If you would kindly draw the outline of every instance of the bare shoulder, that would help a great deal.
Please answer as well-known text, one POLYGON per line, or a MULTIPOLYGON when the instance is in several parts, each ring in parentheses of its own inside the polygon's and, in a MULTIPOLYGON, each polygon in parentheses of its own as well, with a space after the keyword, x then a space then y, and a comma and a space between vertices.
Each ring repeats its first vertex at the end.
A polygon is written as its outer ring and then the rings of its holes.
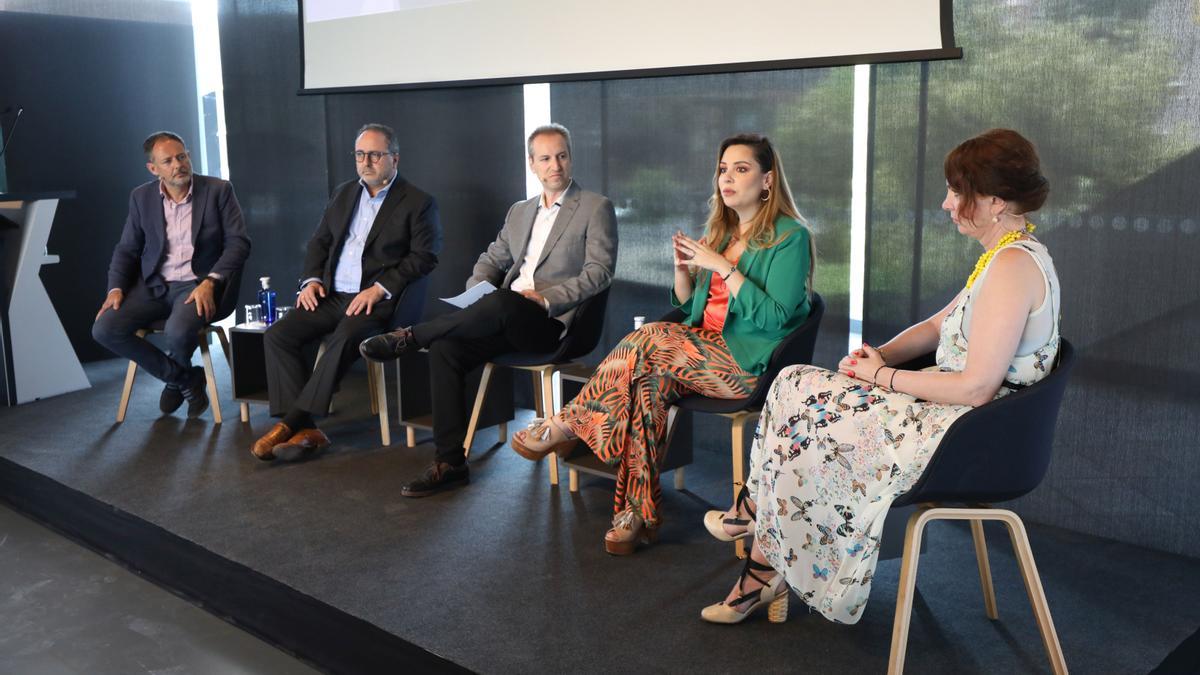
POLYGON ((988 273, 988 285, 996 284, 1011 289, 1022 288, 1032 295, 1040 293, 1043 283, 1042 271, 1030 253, 1018 247, 1012 246, 1003 249, 996 254, 991 264, 988 273))

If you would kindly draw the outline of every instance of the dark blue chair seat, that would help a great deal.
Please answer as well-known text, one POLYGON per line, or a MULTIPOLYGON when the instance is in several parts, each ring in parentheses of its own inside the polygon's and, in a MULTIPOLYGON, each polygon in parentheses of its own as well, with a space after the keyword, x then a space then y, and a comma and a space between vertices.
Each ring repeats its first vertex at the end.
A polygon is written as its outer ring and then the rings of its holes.
MULTIPOLYGON (((368 396, 370 413, 378 417, 382 446, 391 445, 391 432, 388 406, 386 370, 383 362, 367 361, 368 387, 368 396)), ((424 310, 430 278, 427 274, 406 285, 395 306, 389 322, 389 330, 411 326, 419 321, 424 310)), ((319 347, 316 362, 324 356, 325 344, 323 340, 319 347)), ((414 445, 413 430, 409 428, 409 448, 414 445)), ((400 382, 400 368, 399 361, 395 361, 396 377, 400 382)), ((333 414, 333 399, 326 414, 333 414)), ((249 418, 243 412, 243 422, 249 418)))
MULTIPOLYGON (((764 373, 758 378, 755 389, 746 398, 730 399, 710 398, 695 394, 682 397, 674 405, 678 410, 721 415, 731 420, 732 474, 732 489, 735 501, 744 483, 744 438, 746 426, 757 422, 764 401, 775 378, 783 368, 794 365, 811 363, 820 325, 825 309, 823 298, 817 293, 813 293, 810 305, 810 313, 804 322, 783 339, 771 355, 764 373)), ((663 462, 670 451, 670 443, 678 415, 672 411, 668 418, 667 444, 663 454, 663 462)), ((681 311, 675 310, 663 317, 663 321, 681 322, 685 317, 681 311)), ((745 557, 744 539, 735 542, 735 553, 740 559, 745 557)), ((676 488, 682 488, 683 470, 680 466, 675 472, 676 488)))
MULTIPOLYGON (((478 429, 478 425, 492 375, 496 367, 506 367, 533 372, 536 412, 539 417, 544 417, 557 411, 561 406, 561 392, 555 385, 555 375, 564 369, 576 365, 575 360, 593 351, 599 343, 602 333, 610 289, 607 288, 580 304, 574 321, 555 351, 543 353, 513 353, 501 355, 484 365, 464 443, 464 449, 468 455, 478 429)), ((559 469, 557 455, 551 454, 549 458, 550 483, 557 486, 559 469)), ((570 473, 570 490, 577 491, 577 474, 573 469, 570 473)), ((507 441, 507 423, 500 425, 499 434, 501 443, 507 441)))
MULTIPOLYGON (((1066 674, 1066 665, 1023 524, 1015 512, 991 507, 990 503, 1015 499, 1037 488, 1049 465, 1058 413, 1075 359, 1074 347, 1065 338, 1060 345, 1057 365, 1043 380, 967 412, 949 427, 917 484, 893 503, 893 507, 917 506, 907 522, 888 673, 902 673, 923 528, 933 520, 969 520, 975 546, 987 617, 994 620, 998 618, 982 523, 986 520, 999 520, 1007 527, 1053 672, 1066 674)), ((899 367, 913 370, 932 363, 932 354, 899 367)))

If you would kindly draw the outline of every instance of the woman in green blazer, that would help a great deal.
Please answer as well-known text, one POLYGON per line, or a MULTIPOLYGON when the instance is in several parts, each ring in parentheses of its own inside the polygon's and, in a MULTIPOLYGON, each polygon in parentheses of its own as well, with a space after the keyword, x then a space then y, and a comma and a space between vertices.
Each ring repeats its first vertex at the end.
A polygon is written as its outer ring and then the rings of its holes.
POLYGON ((673 238, 675 276, 671 301, 688 316, 684 323, 650 323, 623 338, 598 367, 579 395, 550 420, 538 420, 512 437, 512 448, 524 457, 537 460, 554 451, 565 456, 581 438, 602 461, 618 466, 613 525, 604 538, 607 552, 619 555, 632 553, 639 542, 650 543, 661 524, 658 464, 663 449, 668 407, 682 396, 695 393, 714 398, 743 398, 753 390, 775 347, 807 318, 815 254, 811 235, 794 203, 779 156, 765 136, 745 134, 728 138, 719 147, 710 214, 703 237, 697 241, 678 232, 673 238))

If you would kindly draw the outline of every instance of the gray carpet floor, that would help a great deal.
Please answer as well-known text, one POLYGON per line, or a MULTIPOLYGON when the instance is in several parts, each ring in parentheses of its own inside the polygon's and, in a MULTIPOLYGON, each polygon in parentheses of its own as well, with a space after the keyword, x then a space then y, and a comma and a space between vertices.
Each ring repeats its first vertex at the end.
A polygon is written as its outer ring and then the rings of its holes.
MULTIPOLYGON (((269 466, 251 457, 248 446, 271 425, 264 406, 254 406, 249 424, 239 423, 223 361, 217 359, 226 423, 158 415, 159 385, 140 377, 124 424, 113 423, 125 363, 113 360, 86 367, 94 388, 0 411, 0 455, 180 535, 471 669, 482 672, 884 672, 888 657, 899 560, 881 561, 863 619, 855 626, 832 625, 794 600, 788 623, 770 625, 763 614, 735 627, 711 626, 698 619, 700 608, 725 596, 740 568, 729 545, 711 540, 700 523, 704 510, 728 504, 728 454, 698 452, 683 492, 664 481, 666 520, 661 541, 625 559, 607 556, 601 542, 610 517, 612 482, 583 476, 579 494, 548 485, 546 465, 527 462, 496 441, 495 428, 482 431, 473 451, 471 485, 419 501, 399 497, 399 486, 426 466, 433 452, 428 442, 409 449, 394 428, 392 447, 380 447, 378 427, 366 407, 364 374, 351 372, 324 427, 336 444, 329 452, 302 463, 269 466)), ((1200 625, 1200 561, 1030 524, 1033 547, 1069 667, 1076 673, 1146 673, 1200 625)), ((928 530, 929 551, 922 557, 908 651, 909 673, 985 673, 1048 672, 1048 666, 1007 537, 998 525, 987 528, 1001 620, 992 623, 984 615, 969 531, 964 525, 937 523, 928 530)))

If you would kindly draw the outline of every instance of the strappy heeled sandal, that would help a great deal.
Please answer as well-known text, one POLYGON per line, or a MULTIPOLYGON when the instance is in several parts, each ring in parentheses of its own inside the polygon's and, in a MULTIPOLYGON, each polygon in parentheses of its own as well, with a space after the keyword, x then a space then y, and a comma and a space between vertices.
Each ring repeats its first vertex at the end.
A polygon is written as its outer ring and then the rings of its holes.
POLYGON ((704 524, 709 533, 715 538, 721 541, 730 542, 753 536, 756 511, 750 506, 748 489, 744 484, 736 498, 733 510, 735 517, 726 517, 727 512, 714 510, 706 512, 704 519, 704 524), (747 528, 742 532, 731 536, 725 529, 724 525, 747 528), (748 515, 749 519, 736 517, 744 510, 748 515))
POLYGON ((630 555, 635 551, 639 543, 648 545, 657 540, 661 524, 661 520, 653 525, 647 525, 640 515, 636 513, 631 509, 626 509, 613 518, 613 526, 605 535, 605 549, 607 553, 614 555, 630 555), (608 533, 615 533, 619 539, 611 539, 608 533))
POLYGON ((562 432, 564 437, 558 440, 553 440, 553 431, 557 426, 550 419, 535 418, 525 430, 519 431, 512 436, 510 444, 513 450, 522 457, 533 461, 537 461, 542 459, 552 452, 564 458, 568 455, 578 442, 578 438, 570 436, 568 432, 562 432))
POLYGON ((762 606, 768 606, 768 620, 773 623, 782 623, 786 621, 788 608, 789 588, 785 582, 782 573, 778 573, 768 581, 754 573, 756 572, 776 571, 772 567, 747 558, 745 567, 738 580, 738 590, 741 591, 748 576, 763 584, 762 587, 742 594, 728 603, 723 601, 702 609, 701 618, 706 621, 721 624, 735 624, 741 622, 762 606), (752 601, 743 613, 734 608, 752 601))

